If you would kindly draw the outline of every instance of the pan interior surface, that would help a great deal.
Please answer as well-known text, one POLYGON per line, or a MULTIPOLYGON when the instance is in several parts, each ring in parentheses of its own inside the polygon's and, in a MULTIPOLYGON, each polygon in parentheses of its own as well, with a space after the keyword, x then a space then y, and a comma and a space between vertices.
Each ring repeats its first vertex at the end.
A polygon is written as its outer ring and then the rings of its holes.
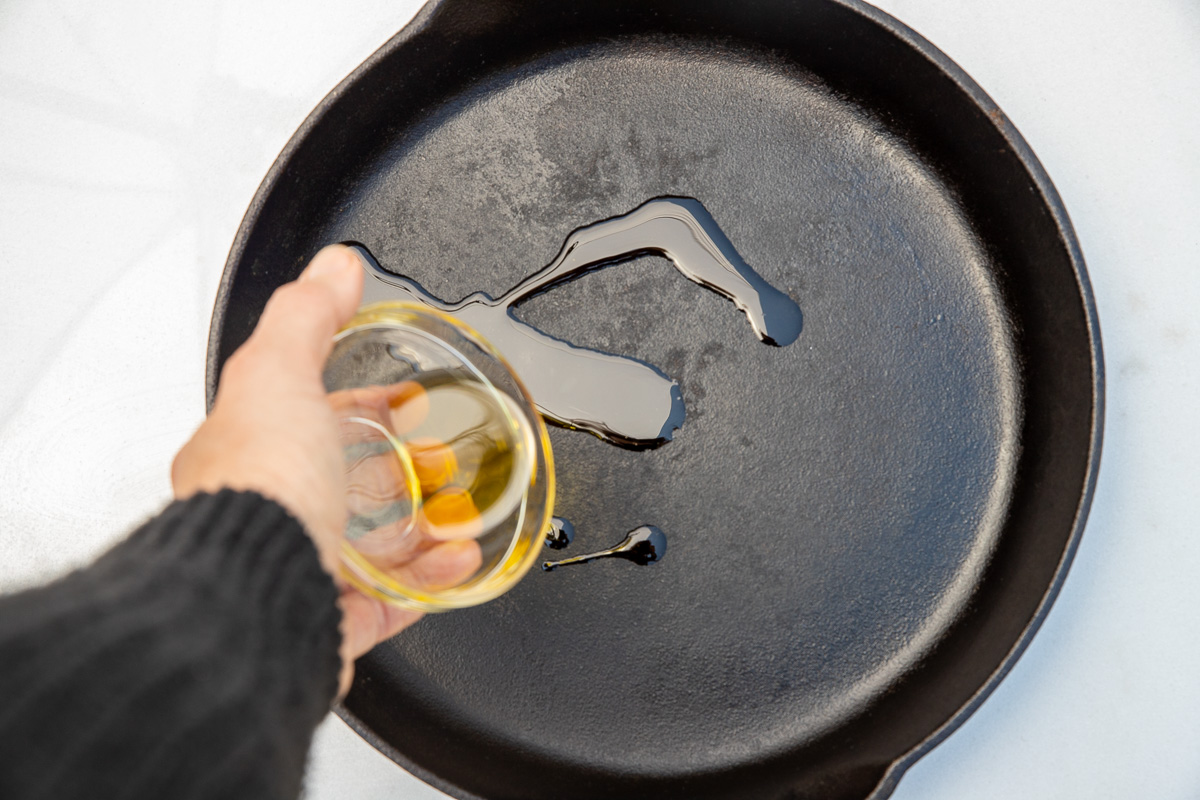
POLYGON ((688 417, 673 441, 652 451, 628 452, 578 432, 551 429, 561 490, 555 513, 576 523, 578 552, 604 548, 641 523, 657 524, 671 538, 671 556, 651 569, 606 563, 532 578, 490 605, 428 621, 373 656, 398 684, 420 694, 443 729, 531 731, 521 744, 554 761, 651 774, 670 764, 711 771, 821 736, 910 669, 958 613, 1001 531, 1012 475, 1021 408, 1010 334, 987 260, 946 190, 899 142, 813 84, 745 62, 632 46, 535 67, 448 114, 420 140, 400 150, 352 202, 328 238, 362 240, 384 264, 416 278, 434 294, 455 298, 479 289, 497 295, 552 258, 571 228, 623 212, 658 194, 699 197, 750 265, 804 309, 805 330, 789 348, 763 347, 731 304, 680 278, 665 261, 651 255, 586 276, 520 306, 521 318, 555 337, 655 364, 680 383, 688 417), (630 731, 654 746, 631 747, 630 731))
MULTIPOLYGON (((903 118, 864 88, 880 51, 863 50, 861 72, 741 38, 660 29, 649 22, 611 31, 582 28, 529 45, 510 4, 481 4, 497 17, 472 20, 444 2, 405 41, 388 45, 303 128, 245 222, 218 305, 213 347, 218 364, 246 337, 272 288, 294 277, 310 254, 329 241, 359 241, 386 267, 450 301, 480 290, 496 297, 552 260, 570 232, 666 195, 699 199, 749 266, 803 309, 802 334, 785 348, 761 344, 732 303, 682 278, 664 258, 645 254, 556 287, 516 308, 520 319, 559 339, 651 363, 679 383, 687 415, 672 441, 653 449, 627 451, 575 430, 550 429, 560 492, 554 512, 576 526, 569 555, 606 548, 636 525, 657 525, 671 541, 667 557, 647 567, 614 560, 531 575, 493 603, 427 620, 364 657, 345 707, 352 724, 403 765, 460 798, 863 798, 882 791, 888 769, 955 717, 1006 665, 1055 586, 1080 523, 1081 495, 1093 467, 1096 370, 1085 297, 1064 236, 1000 131, 949 79, 932 85, 924 107, 903 118), (421 86, 407 71, 440 31, 447 42, 440 73, 421 86), (977 128, 982 161, 969 164, 949 141, 977 128), (509 30, 516 44, 490 39, 496 29, 509 30)), ((839 30, 859 31, 895 43, 875 21, 849 14, 839 30)), ((797 37, 819 38, 819 13, 797 37)))

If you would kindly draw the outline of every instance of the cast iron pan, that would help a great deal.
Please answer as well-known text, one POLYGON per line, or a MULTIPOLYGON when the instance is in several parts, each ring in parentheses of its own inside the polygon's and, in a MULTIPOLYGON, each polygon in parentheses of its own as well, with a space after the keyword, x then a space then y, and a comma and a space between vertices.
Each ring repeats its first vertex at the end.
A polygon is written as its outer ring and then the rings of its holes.
POLYGON ((248 336, 273 288, 294 278, 320 245, 351 239, 443 300, 483 291, 496 296, 550 261, 572 229, 624 213, 659 195, 697 198, 751 267, 802 308, 803 332, 785 348, 760 343, 732 303, 684 279, 661 258, 647 254, 532 298, 517 315, 550 335, 653 364, 679 383, 688 415, 673 441, 655 449, 622 450, 580 431, 551 430, 561 488, 557 508, 579 531, 568 554, 606 547, 640 523, 659 525, 671 542, 666 559, 645 568, 615 559, 528 576, 515 590, 486 606, 429 619, 365 657, 341 715, 367 739, 409 770, 457 798, 548 800, 599 798, 885 798, 908 766, 971 714, 1019 656, 1057 594, 1083 528, 1097 472, 1102 421, 1102 362, 1096 313, 1078 244, 1058 196, 1031 151, 995 104, 946 56, 891 17, 855 0, 487 0, 434 2, 330 94, 301 126, 260 187, 233 245, 217 301, 209 353, 209 402, 223 361, 248 336))

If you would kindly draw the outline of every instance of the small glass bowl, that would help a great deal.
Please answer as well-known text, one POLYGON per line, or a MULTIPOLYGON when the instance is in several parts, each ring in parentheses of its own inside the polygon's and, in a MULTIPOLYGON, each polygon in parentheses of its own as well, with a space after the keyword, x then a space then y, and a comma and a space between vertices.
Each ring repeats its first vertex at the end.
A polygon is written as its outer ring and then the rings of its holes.
POLYGON ((538 558, 553 509, 555 472, 546 427, 523 385, 500 354, 468 325, 433 309, 412 303, 386 302, 366 306, 335 336, 333 350, 324 367, 324 384, 338 417, 346 467, 348 520, 342 555, 345 577, 360 591, 398 605, 429 612, 472 606, 500 596, 522 578, 538 558))

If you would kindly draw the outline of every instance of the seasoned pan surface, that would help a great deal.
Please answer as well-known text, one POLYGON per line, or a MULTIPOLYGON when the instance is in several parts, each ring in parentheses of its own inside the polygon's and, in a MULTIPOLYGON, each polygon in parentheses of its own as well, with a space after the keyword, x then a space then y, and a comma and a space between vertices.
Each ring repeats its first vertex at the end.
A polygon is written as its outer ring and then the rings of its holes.
POLYGON ((859 2, 440 2, 431 5, 323 101, 285 150, 257 194, 233 246, 214 316, 209 361, 210 402, 221 363, 247 337, 273 288, 294 278, 314 251, 331 240, 361 243, 384 269, 449 304, 478 291, 497 298, 556 259, 571 234, 665 197, 704 218, 762 282, 800 308, 798 337, 772 344, 723 293, 690 281, 658 240, 610 253, 574 278, 516 303, 513 316, 553 340, 642 362, 675 387, 684 412, 668 441, 610 443, 580 430, 551 429, 561 494, 555 507, 578 531, 565 556, 608 547, 637 525, 657 525, 670 541, 666 557, 647 567, 613 559, 533 575, 491 604, 429 619, 365 657, 342 713, 373 745, 456 798, 884 798, 907 766, 964 719, 1010 667, 1048 610, 1079 540, 1098 464, 1103 370, 1096 316, 1078 246, 1054 188, 1003 113, 948 59, 893 19, 859 2))

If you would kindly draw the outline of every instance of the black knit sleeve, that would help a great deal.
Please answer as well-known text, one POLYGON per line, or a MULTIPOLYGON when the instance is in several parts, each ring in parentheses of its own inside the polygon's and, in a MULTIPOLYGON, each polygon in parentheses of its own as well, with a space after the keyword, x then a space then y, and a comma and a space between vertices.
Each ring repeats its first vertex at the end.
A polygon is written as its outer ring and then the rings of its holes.
POLYGON ((299 793, 310 737, 336 694, 340 615, 334 583, 321 567, 314 546, 297 521, 278 505, 256 494, 224 491, 174 503, 91 566, 49 585, 0 599, 0 799, 25 800, 36 798, 242 798, 294 800, 299 793))

